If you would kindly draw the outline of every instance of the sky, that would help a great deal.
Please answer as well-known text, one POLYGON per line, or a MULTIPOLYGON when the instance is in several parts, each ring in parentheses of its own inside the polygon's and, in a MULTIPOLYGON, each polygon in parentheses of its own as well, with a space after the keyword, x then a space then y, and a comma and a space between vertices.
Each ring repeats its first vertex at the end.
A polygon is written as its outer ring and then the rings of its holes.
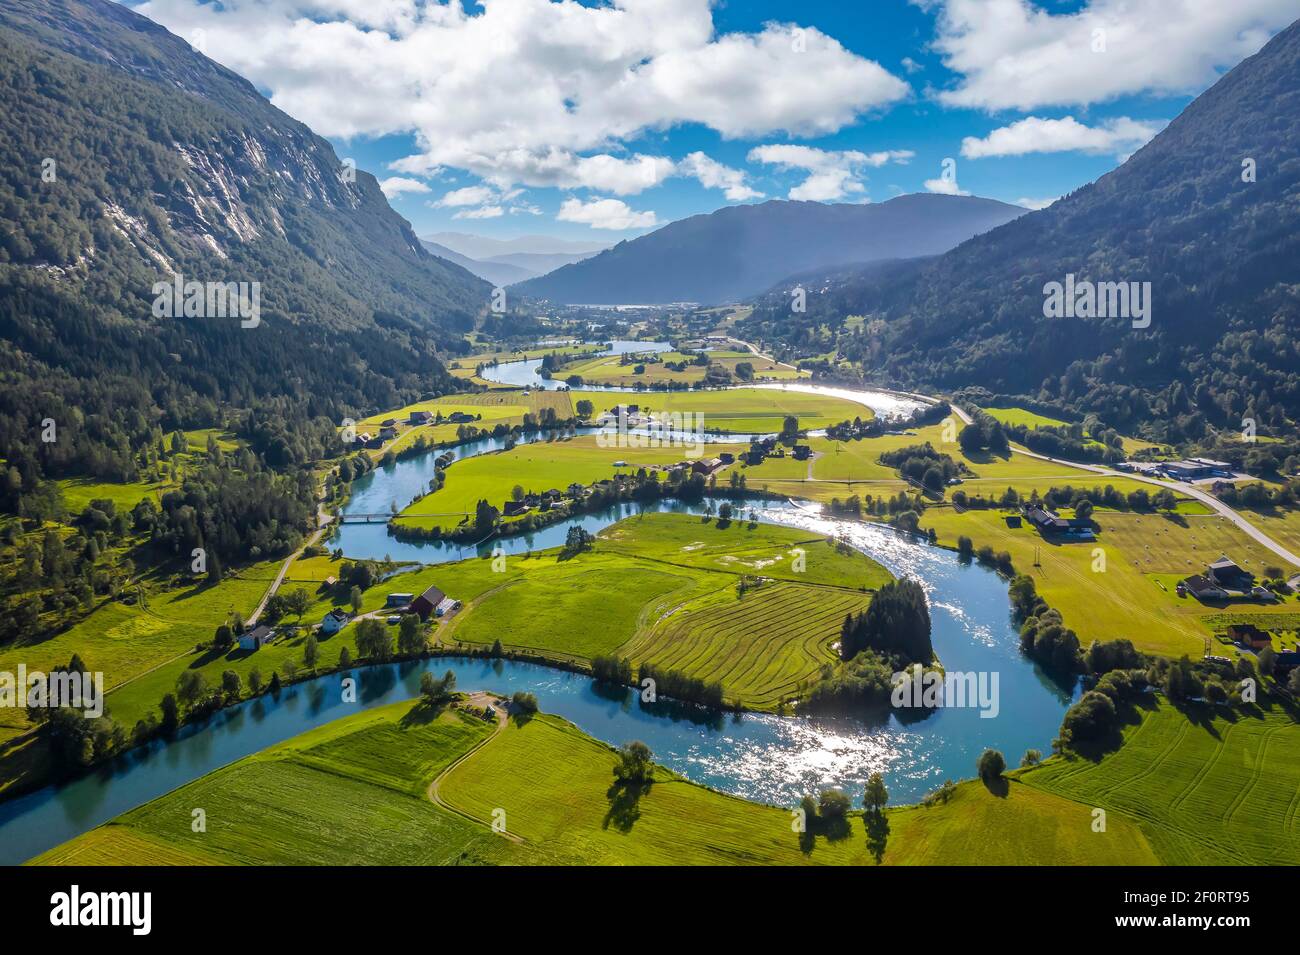
POLYGON ((1146 142, 1216 79, 1300 15, 1298 0, 572 0, 125 0, 131 6, 254 83, 275 105, 329 139, 338 153, 376 176, 394 208, 423 236, 446 230, 505 238, 534 233, 612 245, 678 219, 735 204, 778 199, 863 203, 924 191, 979 195, 1038 209, 1107 172, 1146 142))

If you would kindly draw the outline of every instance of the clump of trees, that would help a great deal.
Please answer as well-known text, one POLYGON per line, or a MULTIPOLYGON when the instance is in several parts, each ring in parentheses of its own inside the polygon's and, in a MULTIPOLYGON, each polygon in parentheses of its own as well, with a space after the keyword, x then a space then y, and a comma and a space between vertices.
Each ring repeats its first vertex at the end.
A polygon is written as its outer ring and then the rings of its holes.
POLYGON ((867 609, 861 614, 847 616, 841 630, 840 653, 842 659, 850 660, 863 650, 870 649, 894 658, 904 663, 930 663, 934 657, 931 639, 931 621, 924 591, 917 581, 905 578, 887 583, 877 591, 867 609))

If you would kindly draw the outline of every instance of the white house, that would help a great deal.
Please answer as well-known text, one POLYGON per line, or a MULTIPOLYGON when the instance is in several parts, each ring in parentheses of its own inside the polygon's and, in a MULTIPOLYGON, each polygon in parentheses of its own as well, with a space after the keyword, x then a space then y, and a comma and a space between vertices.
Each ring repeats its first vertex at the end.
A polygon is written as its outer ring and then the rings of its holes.
POLYGON ((325 615, 320 625, 321 634, 332 634, 338 632, 349 622, 350 618, 348 614, 340 608, 335 608, 325 615))
POLYGON ((240 635, 239 640, 240 649, 254 651, 259 649, 270 640, 274 632, 269 626, 261 625, 240 635))

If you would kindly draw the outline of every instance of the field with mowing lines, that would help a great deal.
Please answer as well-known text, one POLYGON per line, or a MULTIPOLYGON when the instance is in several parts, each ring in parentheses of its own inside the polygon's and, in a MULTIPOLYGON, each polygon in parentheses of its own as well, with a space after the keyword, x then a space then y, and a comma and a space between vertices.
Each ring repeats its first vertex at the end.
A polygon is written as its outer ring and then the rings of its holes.
POLYGON ((864 611, 870 599, 862 593, 779 582, 765 586, 738 599, 733 588, 694 600, 676 608, 654 628, 641 632, 618 651, 638 664, 648 661, 662 668, 685 671, 706 681, 723 683, 728 700, 737 700, 749 708, 774 709, 783 699, 792 699, 817 678, 820 667, 838 659, 831 645, 837 640, 846 614, 864 611))
POLYGON ((1022 777, 1023 783, 1135 821, 1163 863, 1189 865, 1300 864, 1300 725, 1276 702, 1254 714, 1231 713, 1193 704, 1190 720, 1161 697, 1138 725, 1127 729, 1122 747, 1095 763, 1085 759, 1054 760, 1022 777))
POLYGON ((432 865, 490 861, 509 843, 494 834, 430 803, 425 791, 435 775, 492 731, 483 721, 447 710, 435 718, 406 701, 336 721, 201 778, 38 857, 37 864, 95 863, 152 864, 156 859, 188 862, 191 856, 223 864, 336 865, 359 864, 432 865), (197 805, 206 810, 207 832, 195 834, 190 829, 191 809, 197 805))
POLYGON ((985 407, 984 411, 996 420, 1008 425, 1024 425, 1031 428, 1035 428, 1047 426, 1058 427, 1068 426, 1068 422, 1037 413, 1023 408, 1015 407, 999 408, 985 407))

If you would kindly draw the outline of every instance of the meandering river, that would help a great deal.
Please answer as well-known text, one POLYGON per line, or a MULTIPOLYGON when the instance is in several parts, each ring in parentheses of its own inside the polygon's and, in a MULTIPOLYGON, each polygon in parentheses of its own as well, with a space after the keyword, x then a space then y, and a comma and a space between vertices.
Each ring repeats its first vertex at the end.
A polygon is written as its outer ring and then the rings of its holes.
MULTIPOLYGON (((934 646, 947 670, 998 675, 997 714, 986 718, 974 707, 939 708, 923 719, 905 722, 892 714, 874 725, 850 718, 821 719, 755 714, 701 721, 697 711, 674 707, 643 708, 632 692, 605 695, 586 677, 524 663, 446 658, 357 669, 359 702, 343 703, 340 674, 327 675, 231 708, 141 752, 127 754, 71 782, 0 804, 0 863, 16 864, 209 772, 321 724, 360 710, 417 696, 422 672, 455 669, 460 688, 534 692, 543 710, 567 718, 588 733, 615 746, 634 738, 648 743, 659 762, 699 782, 745 798, 789 805, 804 794, 832 785, 844 787, 859 804, 863 783, 872 771, 884 773, 893 804, 914 801, 945 780, 972 776, 977 755, 986 747, 999 748, 1013 765, 1028 748, 1045 751, 1077 691, 1062 689, 1019 653, 1005 582, 989 569, 960 562, 954 553, 877 525, 830 520, 815 505, 748 501, 760 520, 842 537, 896 574, 920 580, 931 602, 934 646)), ((342 525, 335 543, 350 557, 384 557, 435 564, 484 555, 499 542, 509 554, 559 545, 573 523, 594 532, 644 510, 701 513, 703 506, 663 500, 649 505, 625 504, 479 548, 439 543, 404 544, 388 536, 383 524, 342 525)), ((378 469, 355 482, 347 512, 369 513, 408 503, 432 478, 432 454, 378 469)), ((852 399, 883 410, 899 398, 874 392, 852 392, 852 399)), ((498 449, 501 443, 488 439, 456 449, 460 458, 498 449)))

